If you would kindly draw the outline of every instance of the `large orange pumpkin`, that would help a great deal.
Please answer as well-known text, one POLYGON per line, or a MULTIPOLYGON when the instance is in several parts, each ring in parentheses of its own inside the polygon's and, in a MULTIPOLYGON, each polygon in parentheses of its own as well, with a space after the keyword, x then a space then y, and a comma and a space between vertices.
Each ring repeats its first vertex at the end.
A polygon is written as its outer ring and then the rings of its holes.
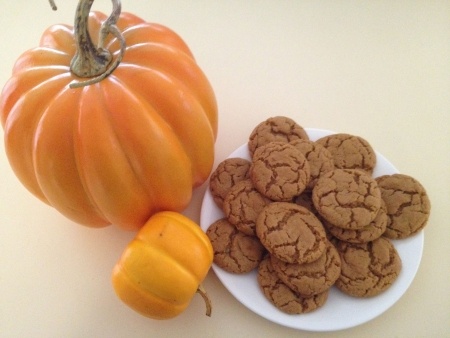
POLYGON ((6 84, 0 96, 1 122, 5 132, 5 147, 9 161, 16 175, 28 190, 75 222, 94 227, 115 224, 124 229, 135 230, 141 227, 152 214, 161 210, 181 211, 190 203, 193 188, 206 180, 210 173, 214 158, 214 144, 217 132, 217 107, 214 94, 209 82, 195 61, 188 47, 178 35, 164 26, 148 23, 133 14, 121 13, 115 26, 122 33, 126 46, 121 62, 111 75, 96 83, 75 88, 68 85, 84 80, 71 71, 71 62, 77 52, 85 49, 83 43, 92 41, 91 47, 98 44, 110 51, 113 60, 121 56, 121 44, 113 33, 103 41, 98 38, 102 23, 107 19, 106 15, 96 12, 88 14, 93 1, 80 0, 75 29, 67 25, 54 25, 43 33, 39 47, 25 52, 15 63, 10 80, 6 84), (86 28, 84 38, 77 40, 77 24, 81 27, 83 23, 86 28))

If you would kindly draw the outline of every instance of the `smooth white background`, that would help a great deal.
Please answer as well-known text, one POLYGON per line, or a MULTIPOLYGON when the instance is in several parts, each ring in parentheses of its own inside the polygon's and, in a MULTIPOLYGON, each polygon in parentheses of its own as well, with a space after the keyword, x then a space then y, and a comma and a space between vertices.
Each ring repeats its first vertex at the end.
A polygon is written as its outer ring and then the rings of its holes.
MULTIPOLYGON (((400 301, 375 320, 352 329, 331 333, 311 333, 285 328, 264 319, 248 310, 230 295, 211 270, 204 283, 213 301, 213 317, 205 317, 202 300, 196 296, 187 311, 171 321, 157 321, 144 318, 126 307, 115 297, 110 281, 111 269, 126 245, 134 235, 111 227, 100 230, 87 229, 67 220, 29 194, 20 184, 10 169, 1 143, 0 154, 0 337, 339 337, 445 337, 450 333, 449 243, 450 163, 450 1, 320 1, 280 0, 274 1, 122 0, 123 11, 133 12, 148 20, 169 26, 185 39, 215 89, 220 110, 220 130, 216 145, 216 165, 244 142, 255 125, 270 116, 285 115, 294 118, 300 125, 356 134, 364 137, 402 172, 417 178, 427 188, 432 204, 432 213, 426 230, 423 259, 415 280, 400 301)), ((0 85, 5 83, 15 60, 26 49, 36 46, 43 30, 53 23, 72 23, 77 1, 58 0, 59 11, 52 12, 46 0, 1 0, 0 21, 0 85)), ((198 222, 205 185, 198 189, 186 214, 198 222)), ((110 12, 111 1, 97 0, 94 9, 110 12)))

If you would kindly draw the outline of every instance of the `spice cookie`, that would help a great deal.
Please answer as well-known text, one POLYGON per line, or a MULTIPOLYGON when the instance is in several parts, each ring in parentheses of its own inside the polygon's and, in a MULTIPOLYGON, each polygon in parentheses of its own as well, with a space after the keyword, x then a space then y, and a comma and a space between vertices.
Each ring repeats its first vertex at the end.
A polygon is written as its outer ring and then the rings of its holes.
POLYGON ((311 312, 319 308, 325 304, 328 297, 328 290, 320 294, 309 297, 302 296, 288 287, 288 286, 281 281, 273 269, 271 261, 268 254, 263 260, 258 267, 258 275, 257 277, 258 283, 266 298, 279 309, 284 312, 290 314, 302 314, 311 312))
POLYGON ((249 136, 248 147, 251 155, 258 147, 274 141, 278 141, 287 143, 295 139, 304 139, 308 140, 309 138, 305 130, 293 120, 287 117, 281 116, 277 116, 275 117, 271 117, 257 125, 249 136))
POLYGON ((235 225, 237 229, 248 235, 255 236, 256 219, 264 207, 272 201, 264 196, 255 189, 251 181, 248 179, 239 182, 229 189, 223 203, 223 210, 228 220, 231 224, 235 225))
POLYGON ((319 176, 327 172, 334 170, 334 160, 332 154, 324 147, 320 144, 309 140, 298 139, 290 142, 290 143, 302 152, 308 161, 310 168, 311 178, 306 190, 312 190, 319 176))
POLYGON ((335 169, 334 171, 326 173, 320 177, 315 186, 312 193, 312 197, 314 205, 322 217, 333 225, 341 228, 354 230, 363 228, 367 225, 375 218, 379 211, 381 204, 381 193, 377 183, 373 178, 364 172, 359 170, 341 169, 335 169))
POLYGON ((366 243, 356 244, 343 241, 338 241, 336 246, 341 258, 341 274, 335 284, 340 290, 349 295, 356 297, 371 297, 380 294, 391 286, 397 278, 401 270, 402 266, 401 259, 391 241, 383 236, 373 241, 366 243))
POLYGON ((338 134, 329 135, 321 138, 315 141, 325 147, 333 156, 335 167, 343 169, 360 169, 372 173, 376 163, 376 153, 368 142, 361 137, 339 132, 338 134))
POLYGON ((430 201, 425 189, 417 180, 410 176, 402 174, 394 174, 381 176, 376 179, 381 191, 381 195, 386 204, 388 217, 387 228, 384 236, 394 239, 402 239, 417 233, 424 228, 428 221, 430 213, 431 207, 430 201))
POLYGON ((223 201, 230 188, 238 182, 249 178, 250 161, 242 158, 228 158, 221 162, 214 171, 211 175, 209 188, 212 195, 213 199, 217 205, 221 208, 223 207, 223 201))
POLYGON ((256 189, 262 194, 275 201, 290 201, 296 196, 300 194, 304 191, 310 180, 310 166, 304 155, 292 145, 288 143, 272 142, 265 145, 261 146, 255 151, 250 169, 250 177, 256 189))
POLYGON ((328 222, 324 221, 322 222, 327 231, 333 236, 339 239, 345 241, 352 243, 364 243, 375 240, 383 235, 386 230, 388 218, 387 215, 387 209, 383 200, 379 211, 377 215, 372 222, 371 222, 366 226, 360 229, 354 230, 340 228, 332 225, 328 222))
POLYGON ((264 248, 257 238, 253 236, 249 236, 239 231, 223 217, 214 223, 207 229, 206 234, 210 240, 213 248, 214 256, 213 262, 223 269, 232 273, 246 273, 258 267, 266 252, 264 248))
POLYGON ((293 203, 283 202, 273 202, 264 208, 257 219, 256 226, 256 232, 261 242, 271 254, 281 260, 291 263, 306 263, 311 262, 319 258, 324 252, 326 248, 326 234, 322 224, 313 213, 305 208, 293 203))
POLYGON ((339 277, 341 272, 341 263, 339 254, 333 244, 327 241, 326 250, 318 259, 312 262, 303 264, 293 264, 284 262, 271 255, 272 265, 278 276, 288 287, 297 292, 303 296, 308 297, 325 292, 334 284, 339 277))

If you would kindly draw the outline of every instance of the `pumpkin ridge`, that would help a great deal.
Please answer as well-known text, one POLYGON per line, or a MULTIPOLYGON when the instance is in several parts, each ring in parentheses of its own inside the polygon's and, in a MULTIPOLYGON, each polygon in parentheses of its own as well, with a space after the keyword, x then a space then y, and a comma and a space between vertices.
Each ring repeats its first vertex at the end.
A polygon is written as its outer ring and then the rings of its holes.
POLYGON ((112 279, 115 290, 119 297, 128 305, 135 310, 143 315, 151 318, 162 319, 171 318, 182 312, 189 304, 188 302, 176 304, 173 299, 169 299, 166 297, 162 297, 151 290, 147 293, 143 293, 139 283, 136 282, 132 277, 133 273, 124 268, 124 264, 117 264, 113 270, 113 274, 112 279), (151 307, 147 305, 151 303, 151 307))
POLYGON ((53 102, 54 96, 61 92, 61 83, 68 83, 67 74, 62 73, 43 82, 24 93, 20 97, 9 110, 9 114, 4 119, 5 149, 11 166, 19 179, 30 192, 44 202, 49 204, 47 199, 41 188, 35 175, 35 168, 33 156, 35 137, 36 139, 36 131, 42 117, 49 106, 53 102), (51 93, 51 88, 56 88, 53 95, 50 95, 50 100, 46 100, 48 95, 42 95, 42 92, 51 93), (32 109, 24 110, 24 105, 39 106, 39 109, 32 109), (23 117, 24 112, 30 114, 23 117), (23 133, 22 130, 27 130, 27 133, 23 133), (17 149, 20 149, 20 153, 17 153, 17 149), (36 98, 41 99, 36 102, 36 98))
POLYGON ((110 223, 104 212, 103 212, 93 196, 85 179, 85 175, 83 173, 83 166, 81 163, 79 153, 80 149, 79 147, 79 143, 77 143, 76 137, 78 130, 79 121, 81 114, 79 113, 82 100, 79 100, 78 103, 77 116, 74 120, 74 124, 73 128, 74 128, 73 136, 74 138, 72 148, 73 146, 74 161, 76 165, 77 170, 79 179, 84 191, 85 196, 88 202, 92 207, 99 218, 104 220, 106 223, 110 223))
MULTIPOLYGON (((141 187, 145 187, 146 185, 142 180, 142 175, 140 175, 133 162, 128 155, 127 151, 122 147, 122 142, 120 142, 120 137, 119 137, 116 129, 117 127, 111 123, 111 130, 113 130, 116 138, 121 147, 121 150, 128 163, 128 165, 135 177, 141 187)), ((127 91, 127 95, 133 98, 136 102, 140 102, 133 92, 126 87, 116 76, 110 76, 110 81, 115 83, 122 88, 127 91)), ((149 193, 149 189, 142 189, 148 197, 152 205, 155 201, 155 197, 149 193)), ((107 120, 111 122, 110 119, 107 120)))
MULTIPOLYGON (((157 117, 161 119, 164 123, 167 128, 172 132, 172 137, 177 140, 177 142, 182 149, 185 150, 185 144, 179 140, 178 134, 168 120, 163 117, 158 109, 147 100, 144 97, 140 91, 139 92, 135 91, 140 88, 142 91, 145 87, 140 83, 137 87, 129 85, 133 83, 133 81, 126 81, 128 80, 126 76, 113 76, 115 82, 121 86, 124 91, 126 91, 128 96, 132 97, 134 101, 138 103, 142 108, 142 110, 147 110, 146 106, 151 107, 157 117)), ((167 77, 164 73, 160 72, 156 72, 163 77, 167 77)), ((132 67, 130 68, 135 68, 134 65, 128 65, 132 67)), ((142 73, 142 68, 138 70, 142 73)), ((152 68, 147 70, 154 71, 152 68)), ((123 64, 122 68, 125 66, 123 64)))
POLYGON ((121 13, 118 20, 116 24, 119 30, 122 32, 135 25, 138 25, 146 22, 145 20, 129 12, 121 12, 121 13))
MULTIPOLYGON (((190 294, 190 297, 183 299, 172 299, 165 293, 167 285, 163 285, 159 290, 155 290, 155 285, 150 285, 150 288, 146 288, 145 285, 139 283, 124 266, 123 269, 135 283, 140 285, 141 288, 154 294, 160 298, 175 304, 181 305, 191 299, 200 283, 196 276, 189 268, 177 261, 177 259, 171 255, 170 251, 165 250, 161 247, 157 247, 148 243, 142 239, 136 238, 135 241, 139 244, 141 252, 146 252, 151 254, 147 255, 140 254, 144 257, 164 257, 164 259, 159 258, 158 263, 162 262, 167 263, 166 268, 160 268, 161 270, 165 270, 169 269, 177 271, 177 275, 183 275, 183 277, 176 280, 183 283, 177 287, 171 286, 168 290, 174 290, 178 293, 180 293, 180 288, 186 289, 187 286, 191 286, 192 292, 183 291, 182 294, 190 294)), ((161 278, 161 274, 158 274, 156 278, 161 278)), ((150 269, 155 270, 154 265, 150 269)))
MULTIPOLYGON (((163 216, 171 220, 175 223, 182 224, 184 229, 188 232, 195 236, 197 240, 201 241, 204 247, 208 252, 209 253, 211 258, 211 262, 212 262, 212 258, 214 254, 211 242, 210 241, 207 236, 203 236, 201 235, 190 226, 189 225, 179 221, 174 215, 169 212, 165 212, 163 216)), ((200 230, 203 234, 203 230, 199 227, 200 230)), ((197 224, 194 226, 198 226, 197 224)))
MULTIPOLYGON (((37 68, 26 69, 21 72, 16 74, 8 80, 3 89, 0 96, 0 113, 2 126, 5 127, 6 122, 12 111, 21 99, 32 90, 45 85, 62 77, 69 77, 69 74, 63 71, 57 73, 42 82, 41 77, 47 76, 46 71, 48 67, 42 67, 35 69, 37 68)), ((57 70, 52 68, 49 70, 57 70)), ((68 78, 67 84, 70 80, 68 78)))
POLYGON ((122 84, 127 87, 140 102, 144 101, 154 108, 155 112, 163 119, 174 135, 179 141, 181 146, 191 161, 194 186, 203 183, 208 177, 212 167, 212 157, 205 156, 205 153, 209 153, 213 152, 214 144, 214 139, 213 130, 204 108, 198 98, 192 93, 191 88, 185 85, 182 81, 177 78, 166 74, 156 69, 139 67, 133 64, 124 64, 116 74, 122 84), (163 100, 165 103, 163 107, 159 101, 165 95, 170 98, 173 103, 173 109, 166 108, 168 100, 163 100), (183 104, 184 116, 175 116, 174 113, 181 108, 175 107, 179 104, 183 104), (200 138, 195 136, 192 131, 197 128, 203 131, 200 138), (151 80, 159 85, 151 86, 149 85, 147 80, 151 80), (145 89, 149 87, 156 88, 154 93, 145 89), (156 89, 160 91, 164 84, 164 91, 156 93, 156 89), (135 76, 139 76, 140 81, 137 81, 135 76), (178 120, 184 121, 180 124, 178 120), (146 82, 148 85, 141 85, 146 82), (150 78, 145 77, 150 74, 150 78), (179 96, 181 91, 182 97, 179 96))
POLYGON ((162 252, 167 253, 177 261, 181 266, 190 267, 189 273, 198 281, 203 280, 206 275, 202 268, 204 266, 210 266, 213 259, 213 251, 212 246, 207 237, 199 226, 188 218, 177 213, 169 211, 162 211, 152 216, 149 222, 154 224, 152 228, 145 228, 139 232, 135 238, 156 248, 162 252), (192 261, 196 262, 192 266, 192 261), (192 243, 196 243, 195 247, 192 243))
MULTIPOLYGON (((126 42, 127 49, 132 48, 138 45, 147 43, 160 45, 166 48, 172 48, 187 55, 191 59, 195 60, 194 55, 182 38, 177 34, 165 26, 158 24, 146 22, 141 23, 127 28, 121 32, 126 42)), ((119 43, 116 38, 113 38, 107 42, 107 48, 115 52, 119 52, 119 43)))
POLYGON ((73 56, 75 53, 75 47, 73 43, 74 39, 73 30, 73 26, 65 24, 56 24, 47 28, 41 36, 39 44, 40 47, 45 47, 56 50, 65 52, 69 55, 73 56))
MULTIPOLYGON (((147 191, 138 179, 135 171, 130 162, 126 152, 123 148, 114 126, 111 122, 110 117, 111 112, 106 108, 104 92, 104 84, 113 80, 111 76, 106 80, 99 84, 84 88, 83 93, 85 95, 89 94, 91 98, 88 100, 86 96, 83 96, 80 102, 85 102, 91 100, 93 96, 101 107, 103 116, 102 121, 108 123, 108 127, 103 125, 102 128, 113 134, 116 141, 114 145, 120 147, 121 158, 126 160, 127 164, 127 169, 133 173, 132 178, 133 184, 129 182, 130 176, 128 176, 128 182, 130 185, 122 192, 134 200, 123 200, 126 204, 135 203, 133 210, 135 212, 132 216, 130 206, 127 211, 117 207, 111 208, 111 202, 105 195, 105 193, 99 193, 94 186, 99 178, 96 173, 92 176, 90 171, 98 169, 97 164, 93 167, 87 167, 81 163, 86 162, 82 157, 82 148, 91 148, 93 144, 91 142, 96 142, 96 138, 91 138, 89 142, 83 145, 80 142, 77 147, 77 163, 79 163, 80 177, 82 178, 84 187, 92 202, 103 216, 106 219, 124 229, 135 230, 141 226, 153 211, 155 202, 153 197, 149 195, 147 191), (95 94, 89 93, 94 90, 95 94), (147 198, 142 198, 144 194, 147 198), (131 189, 131 184, 134 188, 135 189, 131 189), (139 215, 139 219, 135 218, 139 215)), ((101 172, 101 179, 100 183, 102 187, 106 187, 107 178, 101 172)), ((82 128, 82 122, 80 119, 84 119, 83 113, 78 115, 78 126, 82 128)), ((119 182, 125 178, 120 177, 116 177, 115 181, 119 182)), ((107 167, 101 167, 105 164, 99 164, 102 169, 108 171, 107 167)), ((121 184, 114 184, 118 189, 121 184)), ((80 111, 85 109, 80 106, 80 111)), ((83 135, 87 135, 85 130, 83 135)), ((98 161, 94 158, 94 162, 98 161)), ((116 200, 114 203, 120 202, 116 200)), ((87 156, 89 157, 93 154, 87 156)))
POLYGON ((31 49, 21 55, 14 64, 12 70, 13 75, 22 73, 21 71, 29 70, 43 67, 55 69, 58 67, 60 67, 70 73, 70 62, 72 56, 64 51, 54 49, 46 47, 37 47, 32 49, 31 49))
POLYGON ((35 166, 35 175, 43 193, 53 207, 70 219, 82 224, 96 224, 96 226, 109 225, 104 216, 100 213, 87 194, 79 173, 79 167, 75 155, 74 140, 76 132, 74 126, 77 122, 77 115, 79 104, 79 98, 83 92, 73 90, 66 86, 55 95, 43 113, 36 127, 33 154, 33 162, 35 166), (52 177, 51 181, 47 177, 52 177))
POLYGON ((151 69, 155 69, 176 79, 193 93, 203 108, 213 130, 214 136, 216 138, 218 129, 217 102, 210 83, 206 76, 193 58, 181 51, 171 46, 167 46, 162 44, 148 42, 144 42, 133 46, 129 46, 126 51, 122 63, 123 65, 128 64, 136 65, 142 68, 151 69))

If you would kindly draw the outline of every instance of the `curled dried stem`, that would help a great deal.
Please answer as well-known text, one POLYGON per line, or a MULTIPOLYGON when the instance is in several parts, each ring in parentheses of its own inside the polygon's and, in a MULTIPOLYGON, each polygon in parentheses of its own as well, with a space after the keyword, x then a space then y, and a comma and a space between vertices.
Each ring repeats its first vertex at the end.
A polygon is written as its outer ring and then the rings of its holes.
MULTIPOLYGON (((98 46, 95 48, 90 41, 89 34, 87 30, 87 17, 80 28, 81 32, 84 36, 81 40, 85 43, 91 43, 89 50, 91 54, 86 60, 86 55, 76 55, 72 61, 71 69, 73 73, 81 77, 92 77, 91 79, 79 82, 72 82, 70 85, 71 88, 77 88, 97 83, 101 81, 111 74, 116 69, 123 59, 126 47, 125 39, 116 24, 120 16, 121 10, 121 4, 120 0, 112 0, 113 4, 113 9, 111 14, 102 25, 100 30, 98 46), (103 47, 108 34, 114 35, 120 43, 120 51, 115 60, 111 63, 112 57, 111 53, 103 47), (88 64, 81 64, 89 60, 88 64)), ((77 18, 85 15, 89 16, 89 10, 93 0, 88 1, 88 7, 79 7, 80 12, 75 21, 77 26, 80 22, 77 18)), ((80 46, 79 51, 83 48, 80 46)), ((80 4, 84 1, 80 0, 80 4)))
POLYGON ((201 295, 205 303, 206 307, 206 315, 209 317, 211 317, 212 311, 212 304, 210 299, 208 296, 206 291, 202 285, 199 285, 198 290, 197 288, 197 293, 201 295))
MULTIPOLYGON (((75 17, 74 31, 77 47, 77 51, 71 62, 70 67, 72 73, 76 76, 89 79, 85 81, 73 81, 70 85, 71 88, 77 88, 97 83, 101 81, 111 74, 116 69, 123 59, 126 47, 125 39, 116 24, 121 14, 121 0, 112 0, 113 8, 112 13, 102 25, 100 30, 98 47, 94 45, 89 33, 88 20, 89 14, 94 0, 79 0, 75 17), (107 38, 110 33, 120 42, 120 51, 114 61, 111 52, 104 47, 107 38)), ((53 10, 58 10, 54 0, 49 0, 49 4, 53 10)))

